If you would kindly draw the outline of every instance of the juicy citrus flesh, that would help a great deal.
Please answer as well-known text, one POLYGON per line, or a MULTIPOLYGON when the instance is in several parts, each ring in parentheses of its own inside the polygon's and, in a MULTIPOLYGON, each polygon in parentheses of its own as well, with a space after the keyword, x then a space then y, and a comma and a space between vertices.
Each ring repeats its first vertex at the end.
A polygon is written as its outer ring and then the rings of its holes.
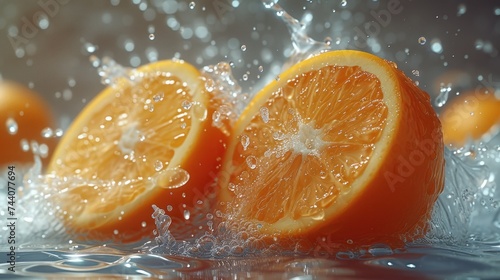
POLYGON ((495 97, 493 89, 478 88, 478 89, 464 92, 447 104, 440 116, 441 121, 443 125, 443 136, 445 144, 456 146, 462 146, 469 142, 482 140, 486 140, 497 132, 500 121, 500 100, 495 97))
POLYGON ((186 223, 185 215, 204 202, 204 191, 210 183, 223 151, 224 135, 210 125, 209 115, 213 111, 209 104, 209 97, 204 90, 201 76, 195 68, 183 62, 163 61, 139 68, 136 80, 131 81, 124 78, 105 90, 82 111, 63 138, 48 169, 58 177, 68 177, 67 183, 60 184, 57 197, 68 226, 72 230, 93 239, 110 239, 122 242, 135 241, 140 238, 151 235, 155 225, 151 217, 153 204, 165 209, 172 218, 182 220, 186 223))
POLYGON ((294 66, 279 76, 279 80, 272 83, 259 92, 234 127, 221 173, 221 198, 230 220, 251 222, 264 239, 268 237, 271 242, 282 239, 304 237, 314 242, 320 239, 357 245, 373 242, 400 244, 402 239, 418 235, 417 231, 424 232, 433 204, 443 187, 443 147, 439 121, 430 104, 428 95, 419 89, 392 64, 369 54, 353 51, 337 51, 319 55, 294 66), (410 164, 408 173, 400 167, 414 158, 418 160, 410 164))
POLYGON ((54 148, 57 142, 55 138, 43 138, 42 133, 43 129, 48 128, 54 129, 55 123, 53 115, 48 104, 42 98, 39 94, 18 83, 9 81, 0 81, 0 139, 2 139, 0 150, 0 165, 18 163, 29 164, 34 162, 34 156, 31 149, 23 149, 22 142, 28 145, 35 142, 39 145, 46 145, 49 152, 39 154, 43 163, 47 163, 54 148), (17 128, 10 132, 8 126, 14 122, 17 128))

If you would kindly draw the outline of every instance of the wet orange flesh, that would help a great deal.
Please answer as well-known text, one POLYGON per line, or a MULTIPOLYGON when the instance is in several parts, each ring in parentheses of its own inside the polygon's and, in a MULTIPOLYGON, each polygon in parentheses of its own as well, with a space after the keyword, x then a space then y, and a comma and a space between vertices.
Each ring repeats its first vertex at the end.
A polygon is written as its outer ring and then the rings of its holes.
POLYGON ((375 75, 362 71, 360 67, 328 66, 298 75, 270 97, 243 132, 233 158, 234 171, 231 176, 229 186, 245 199, 238 200, 252 202, 233 205, 248 217, 269 223, 273 223, 285 217, 296 219, 320 215, 324 209, 335 203, 342 193, 347 192, 355 179, 362 174, 385 125, 388 111, 384 102, 380 82, 375 75), (266 107, 269 116, 267 120, 266 107))
POLYGON ((73 141, 67 148, 67 155, 58 164, 64 165, 67 170, 75 170, 76 176, 82 178, 85 183, 80 186, 71 186, 68 191, 73 195, 68 197, 74 207, 81 207, 80 211, 67 211, 71 213, 87 212, 92 213, 104 213, 111 212, 117 208, 126 205, 148 189, 154 187, 150 179, 156 172, 157 161, 161 162, 164 168, 168 165, 168 161, 173 157, 175 148, 183 143, 191 125, 191 117, 188 112, 188 108, 172 106, 172 104, 189 104, 192 98, 187 87, 176 77, 163 73, 151 73, 142 78, 141 86, 129 86, 117 91, 115 97, 111 103, 95 111, 87 126, 82 129, 77 141, 73 141), (87 162, 89 168, 82 168, 82 162, 87 162), (133 99, 133 107, 129 101, 133 99))

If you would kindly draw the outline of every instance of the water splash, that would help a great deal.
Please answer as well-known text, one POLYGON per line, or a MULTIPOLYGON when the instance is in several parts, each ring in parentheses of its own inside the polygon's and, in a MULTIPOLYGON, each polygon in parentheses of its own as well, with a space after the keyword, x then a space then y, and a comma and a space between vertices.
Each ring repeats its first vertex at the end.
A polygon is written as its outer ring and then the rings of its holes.
MULTIPOLYGON (((39 156, 34 155, 34 164, 31 166, 25 166, 15 165, 16 179, 15 214, 18 222, 23 225, 16 228, 16 246, 35 246, 39 245, 48 246, 51 244, 62 244, 69 241, 69 237, 66 233, 63 225, 56 215, 56 208, 47 198, 53 193, 53 189, 44 182, 44 177, 42 174, 42 164, 39 156)), ((0 190, 3 189, 0 194, 0 199, 7 202, 7 174, 0 174, 0 190)), ((0 230, 0 238, 6 241, 9 234, 8 229, 5 224, 0 230)), ((6 220, 6 212, 0 211, 0 216, 6 220)))
POLYGON ((125 78, 125 80, 132 83, 139 82, 142 77, 141 73, 137 69, 125 67, 118 63, 110 57, 103 57, 101 60, 97 57, 92 55, 89 59, 93 67, 97 68, 98 74, 101 78, 101 82, 103 85, 116 86, 119 84, 119 80, 125 78))
POLYGON ((312 13, 306 13, 301 21, 297 20, 285 11, 278 3, 278 1, 266 0, 262 0, 265 8, 273 10, 279 18, 281 18, 289 30, 291 37, 293 49, 286 63, 284 64, 283 69, 286 69, 299 62, 310 57, 331 49, 330 44, 330 39, 325 39, 325 42, 320 42, 313 39, 307 34, 307 29, 313 18, 312 13))
POLYGON ((491 170, 499 166, 488 167, 485 163, 500 159, 500 151, 483 147, 470 147, 452 151, 446 149, 445 153, 446 163, 446 181, 444 191, 439 197, 434 209, 433 216, 430 222, 431 229, 425 240, 435 243, 465 244, 473 241, 477 243, 491 242, 491 239, 498 241, 500 236, 494 222, 495 218, 500 212, 498 205, 500 198, 496 190, 495 174, 491 170))
POLYGON ((441 83, 440 87, 440 91, 434 102, 434 104, 438 107, 443 107, 446 103, 449 97, 449 93, 452 91, 451 84, 448 83, 446 86, 444 83, 441 83))
POLYGON ((205 89, 214 96, 212 101, 218 106, 212 116, 212 124, 220 129, 228 134, 231 126, 237 119, 250 100, 250 94, 243 92, 242 88, 234 77, 232 73, 230 64, 226 62, 220 62, 220 63, 203 67, 202 72, 205 76, 205 89))

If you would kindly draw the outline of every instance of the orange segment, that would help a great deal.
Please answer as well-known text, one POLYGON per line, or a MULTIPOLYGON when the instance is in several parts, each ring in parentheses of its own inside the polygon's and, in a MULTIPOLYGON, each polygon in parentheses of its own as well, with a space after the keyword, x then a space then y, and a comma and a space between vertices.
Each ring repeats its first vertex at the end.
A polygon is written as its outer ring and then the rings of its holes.
POLYGON ((493 89, 480 88, 474 91, 467 91, 461 94, 445 106, 444 110, 440 116, 441 121, 443 125, 443 135, 445 143, 457 146, 462 146, 470 141, 476 141, 482 139, 487 139, 495 134, 498 130, 498 126, 500 123, 500 100, 495 97, 493 89))
POLYGON ((256 234, 272 243, 295 238, 305 238, 313 242, 327 238, 330 242, 351 245, 365 245, 375 242, 384 242, 393 245, 401 244, 403 238, 409 239, 423 234, 433 205, 443 188, 443 147, 440 123, 429 101, 429 97, 391 63, 369 54, 356 51, 337 51, 322 54, 293 66, 260 92, 256 96, 235 125, 221 172, 221 198, 230 220, 237 224, 242 221, 253 223, 256 234))
POLYGON ((123 242, 134 241, 146 236, 151 236, 155 226, 152 217, 152 203, 166 210, 167 214, 186 223, 195 216, 195 210, 206 205, 205 196, 219 165, 224 149, 225 136, 217 129, 211 126, 210 116, 214 110, 209 102, 210 97, 203 87, 204 83, 197 69, 185 62, 163 61, 140 67, 133 81, 122 78, 114 85, 106 89, 83 110, 65 134, 48 169, 57 178, 68 178, 57 184, 60 192, 56 196, 68 228, 86 238, 112 240, 123 242))

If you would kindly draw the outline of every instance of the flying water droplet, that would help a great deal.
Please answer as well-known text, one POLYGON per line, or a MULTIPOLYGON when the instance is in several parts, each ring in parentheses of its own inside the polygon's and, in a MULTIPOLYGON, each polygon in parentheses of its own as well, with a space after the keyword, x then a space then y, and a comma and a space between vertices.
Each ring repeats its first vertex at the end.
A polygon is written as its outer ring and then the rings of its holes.
POLYGON ((420 37, 418 38, 418 42, 420 45, 424 45, 426 42, 426 38, 422 36, 423 37, 420 37))
POLYGON ((83 48, 84 46, 85 51, 89 54, 91 54, 95 52, 98 48, 97 46, 91 43, 87 42, 85 42, 83 48))
POLYGON ((326 37, 324 40, 324 42, 327 46, 331 46, 332 42, 332 39, 330 37, 326 37))
POLYGON ((20 143, 22 151, 24 152, 28 152, 30 148, 29 142, 25 139, 21 139, 20 143))
POLYGON ((241 48, 242 51, 246 51, 247 48, 246 45, 242 45, 241 48))
POLYGON ((448 99, 449 95, 449 94, 451 91, 451 84, 447 84, 446 86, 442 83, 441 82, 440 91, 438 95, 435 100, 435 105, 439 107, 443 107, 446 103, 448 99))
POLYGON ((196 6, 196 3, 193 1, 189 3, 189 7, 192 11, 196 6))
POLYGON ((12 118, 8 117, 5 124, 6 125, 8 133, 11 135, 15 135, 18 131, 18 125, 16 121, 12 118))
POLYGON ((460 16, 466 13, 467 9, 467 6, 466 5, 462 3, 463 4, 459 4, 458 7, 457 16, 460 16))
POLYGON ((47 138, 53 137, 54 136, 54 132, 53 131, 50 127, 45 127, 47 128, 44 128, 41 132, 42 137, 47 138))
POLYGON ((273 7, 274 5, 278 3, 278 0, 262 0, 263 3, 265 8, 269 9, 273 7))

